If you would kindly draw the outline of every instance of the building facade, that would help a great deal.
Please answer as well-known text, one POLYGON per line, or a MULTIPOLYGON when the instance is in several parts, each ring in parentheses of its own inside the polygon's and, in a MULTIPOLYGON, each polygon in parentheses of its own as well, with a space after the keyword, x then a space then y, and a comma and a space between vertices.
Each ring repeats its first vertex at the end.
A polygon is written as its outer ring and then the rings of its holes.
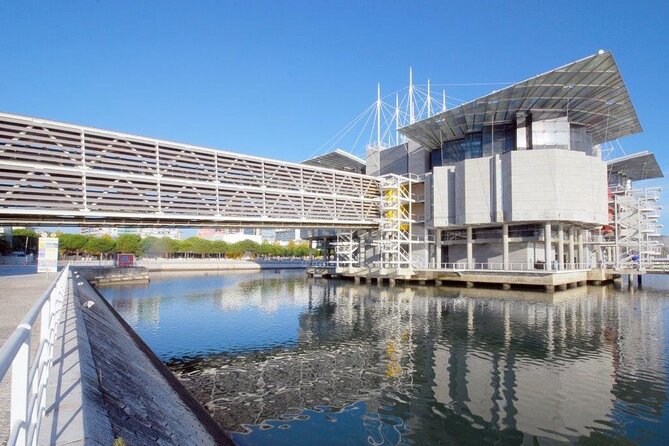
POLYGON ((387 187, 382 189, 382 219, 379 233, 372 235, 353 234, 340 236, 339 260, 346 264, 375 265, 390 269, 464 268, 469 269, 530 270, 584 269, 599 266, 621 267, 651 262, 662 248, 656 237, 660 231, 657 201, 659 189, 638 189, 636 182, 661 177, 662 173, 652 153, 645 152, 619 159, 606 160, 604 151, 610 142, 641 131, 641 126, 617 66, 610 52, 601 52, 397 129, 405 136, 405 142, 391 147, 378 144, 367 148, 366 173, 387 178, 387 187), (357 257, 350 255, 357 242, 357 257))

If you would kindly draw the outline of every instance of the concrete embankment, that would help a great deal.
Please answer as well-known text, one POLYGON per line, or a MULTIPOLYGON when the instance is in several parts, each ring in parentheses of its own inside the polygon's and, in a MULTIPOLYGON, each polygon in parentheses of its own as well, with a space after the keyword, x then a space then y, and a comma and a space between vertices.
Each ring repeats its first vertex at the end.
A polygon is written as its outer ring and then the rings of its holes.
POLYGON ((181 444, 234 444, 225 432, 194 399, 146 345, 105 300, 88 282, 86 268, 74 268, 56 343, 54 361, 49 378, 48 397, 50 407, 40 433, 40 444, 89 444, 112 445, 116 439, 123 439, 126 445, 181 444))
POLYGON ((270 269, 303 269, 307 267, 307 262, 300 260, 259 260, 257 261, 213 259, 158 259, 154 260, 150 259, 142 259, 138 263, 141 267, 145 267, 150 272, 187 271, 234 271, 270 269))
POLYGON ((122 268, 110 266, 103 266, 99 267, 89 266, 77 268, 80 273, 85 276, 90 283, 94 285, 117 283, 118 282, 145 283, 149 281, 149 270, 145 267, 140 267, 122 268))

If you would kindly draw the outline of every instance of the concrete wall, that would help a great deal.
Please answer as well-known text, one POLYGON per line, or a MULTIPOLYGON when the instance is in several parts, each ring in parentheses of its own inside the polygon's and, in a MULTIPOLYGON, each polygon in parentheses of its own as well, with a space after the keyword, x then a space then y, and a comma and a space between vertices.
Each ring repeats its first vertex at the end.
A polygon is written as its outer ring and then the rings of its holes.
POLYGON ((380 158, 380 166, 379 175, 393 174, 404 175, 408 172, 408 162, 409 164, 407 146, 403 144, 395 147, 382 150, 379 154, 380 158))
POLYGON ((492 207, 491 192, 494 185, 494 176, 491 170, 491 165, 492 157, 469 159, 456 164, 455 175, 455 185, 456 213, 455 220, 458 225, 471 224, 488 223, 492 221, 492 207))
POLYGON ((606 224, 608 220, 606 165, 599 158, 588 156, 583 152, 555 149, 514 151, 498 156, 465 160, 448 167, 437 167, 433 169, 434 195, 434 227, 445 227, 451 225, 487 224, 496 222, 571 221, 592 224, 606 224))
POLYGON ((419 144, 413 141, 408 141, 408 165, 409 169, 408 172, 419 175, 428 172, 430 160, 430 152, 419 144))
POLYGON ((511 171, 503 173, 511 177, 511 207, 504 209, 505 221, 540 221, 553 220, 585 222, 595 224, 604 224, 608 223, 606 165, 599 158, 588 156, 582 152, 552 149, 548 150, 518 151, 508 153, 502 156, 510 158, 507 164, 511 171))
POLYGON ((455 166, 434 167, 432 177, 433 189, 432 187, 433 200, 432 212, 435 227, 441 227, 455 224, 456 207, 455 166))
MULTIPOLYGON (((473 245, 473 255, 474 263, 494 263, 503 264, 502 242, 499 243, 477 243, 473 245)), ((509 263, 515 266, 519 264, 530 265, 535 261, 534 254, 533 244, 526 242, 515 242, 509 244, 509 263)), ((448 259, 442 258, 443 263, 467 263, 466 250, 466 245, 462 244, 449 245, 448 252, 448 259)), ((541 256, 543 256, 543 245, 537 246, 537 253, 541 247, 541 256)))

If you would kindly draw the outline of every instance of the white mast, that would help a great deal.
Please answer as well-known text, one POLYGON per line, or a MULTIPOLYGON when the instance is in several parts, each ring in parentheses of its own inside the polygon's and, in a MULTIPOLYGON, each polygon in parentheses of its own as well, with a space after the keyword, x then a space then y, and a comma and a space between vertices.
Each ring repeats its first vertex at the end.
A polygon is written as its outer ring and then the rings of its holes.
POLYGON ((398 133, 399 125, 399 95, 400 94, 396 93, 395 108, 395 112, 396 138, 396 145, 399 144, 399 131, 398 133))
POLYGON ((381 123, 381 102, 380 83, 378 83, 377 86, 377 114, 376 118, 377 122, 376 121, 377 127, 377 147, 381 147, 381 127, 380 129, 381 123))
POLYGON ((427 116, 428 118, 431 117, 431 94, 430 83, 430 79, 428 79, 427 82, 427 100, 426 104, 427 112, 427 116))
POLYGON ((444 90, 442 90, 442 112, 446 111, 447 110, 446 101, 446 91, 444 90))
POLYGON ((410 67, 409 80, 409 90, 408 94, 409 106, 409 124, 413 124, 415 121, 414 113, 413 90, 413 76, 412 67, 410 67))

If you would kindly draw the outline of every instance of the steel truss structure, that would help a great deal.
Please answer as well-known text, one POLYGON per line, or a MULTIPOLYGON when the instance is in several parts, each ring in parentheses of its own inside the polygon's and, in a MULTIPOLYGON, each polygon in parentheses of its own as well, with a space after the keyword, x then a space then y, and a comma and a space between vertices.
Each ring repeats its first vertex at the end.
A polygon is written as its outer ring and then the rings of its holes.
POLYGON ((381 218, 379 228, 379 238, 373 242, 379 246, 380 260, 379 265, 382 270, 412 270, 412 206, 413 200, 411 186, 416 181, 410 178, 393 174, 381 176, 381 218))
POLYGON ((379 179, 369 176, 215 150, 172 142, 22 116, 0 113, 0 218, 4 224, 105 225, 146 226, 161 225, 184 226, 210 226, 372 228, 379 226, 379 179))
POLYGON ((609 206, 612 211, 611 232, 601 237, 600 247, 605 254, 607 266, 617 269, 628 268, 638 269, 644 272, 661 254, 662 244, 656 237, 660 235, 662 226, 658 223, 661 209, 658 203, 661 191, 659 187, 639 189, 632 189, 630 185, 611 188, 609 206))
POLYGON ((337 232, 337 237, 335 245, 335 251, 336 267, 351 267, 358 266, 361 253, 359 252, 360 242, 355 238, 354 231, 347 231, 343 230, 337 232))

